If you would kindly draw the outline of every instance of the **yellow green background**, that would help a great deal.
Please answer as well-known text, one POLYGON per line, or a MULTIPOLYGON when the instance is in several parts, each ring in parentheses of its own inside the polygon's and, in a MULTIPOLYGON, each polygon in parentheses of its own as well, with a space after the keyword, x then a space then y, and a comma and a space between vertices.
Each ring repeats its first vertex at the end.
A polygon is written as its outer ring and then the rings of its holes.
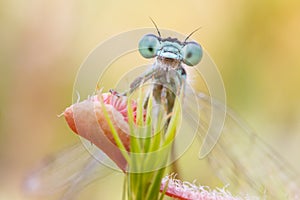
MULTIPOLYGON (((24 195, 21 190, 21 180, 34 165, 47 154, 57 151, 78 141, 78 139, 67 126, 63 118, 56 117, 72 102, 73 83, 80 65, 94 47, 111 36, 132 29, 147 27, 153 27, 148 17, 151 16, 161 28, 165 28, 188 34, 199 26, 203 27, 192 37, 206 48, 217 65, 223 77, 229 106, 238 113, 266 140, 286 158, 296 169, 300 169, 300 44, 300 2, 296 0, 285 1, 281 0, 248 1, 244 0, 223 0, 203 1, 197 0, 175 1, 85 1, 57 0, 47 1, 33 0, 27 1, 15 0, 5 1, 1 0, 0 5, 0 89, 1 93, 0 104, 0 200, 39 199, 56 199, 52 197, 33 197, 24 195)), ((122 186, 122 175, 113 175, 84 190, 79 199, 119 199, 122 186)), ((189 170, 189 166, 196 159, 191 157, 181 164, 182 168, 187 170, 186 179, 192 181, 194 176, 201 183, 213 185, 207 177, 201 181, 201 169, 189 170)))

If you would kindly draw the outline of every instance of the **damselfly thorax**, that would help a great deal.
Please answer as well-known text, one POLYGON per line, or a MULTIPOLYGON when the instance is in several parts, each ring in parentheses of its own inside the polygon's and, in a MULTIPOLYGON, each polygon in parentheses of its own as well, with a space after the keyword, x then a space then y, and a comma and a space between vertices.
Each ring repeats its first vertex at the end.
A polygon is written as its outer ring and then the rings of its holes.
POLYGON ((161 104, 165 107, 167 114, 171 113, 174 105, 174 102, 180 91, 184 91, 184 87, 186 79, 186 72, 183 65, 193 66, 199 63, 202 57, 202 48, 198 43, 194 42, 182 42, 175 38, 167 37, 169 38, 163 38, 156 36, 152 34, 147 34, 140 40, 139 45, 139 51, 141 55, 145 58, 155 58, 155 61, 151 68, 143 74, 134 80, 130 87, 130 92, 134 91, 141 84, 151 78, 152 78, 153 82, 152 91, 153 96, 156 103, 161 104))

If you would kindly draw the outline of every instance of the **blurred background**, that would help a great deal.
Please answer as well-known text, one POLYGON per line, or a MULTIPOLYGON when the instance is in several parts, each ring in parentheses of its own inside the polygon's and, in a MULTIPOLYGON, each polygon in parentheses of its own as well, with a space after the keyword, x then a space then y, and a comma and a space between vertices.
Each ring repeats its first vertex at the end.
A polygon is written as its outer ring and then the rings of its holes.
MULTIPOLYGON (((224 80, 228 104, 234 110, 263 138, 282 154, 300 172, 299 152, 300 148, 300 43, 300 2, 296 0, 272 0, 258 1, 237 0, 225 1, 220 0, 208 1, 189 0, 183 1, 86 1, 56 0, 48 1, 32 0, 28 1, 14 0, 7 1, 1 0, 0 5, 0 21, 1 25, 0 38, 1 43, 0 48, 0 89, 1 93, 0 104, 0 200, 35 199, 51 199, 51 197, 35 197, 24 195, 21 188, 21 181, 35 164, 46 155, 78 142, 78 138, 68 128, 63 118, 56 117, 72 102, 72 90, 77 71, 80 65, 90 52, 101 42, 116 34, 137 28, 153 27, 148 17, 152 17, 160 27, 170 29, 187 34, 198 27, 202 27, 200 31, 193 35, 193 38, 202 44, 210 54, 219 68, 224 80)), ((79 199, 121 199, 122 175, 112 175, 96 185, 92 185, 81 193, 79 199)), ((196 178, 200 182, 208 184, 210 180, 203 180, 195 170, 190 170, 194 173, 186 173, 186 179, 191 181, 196 178)))

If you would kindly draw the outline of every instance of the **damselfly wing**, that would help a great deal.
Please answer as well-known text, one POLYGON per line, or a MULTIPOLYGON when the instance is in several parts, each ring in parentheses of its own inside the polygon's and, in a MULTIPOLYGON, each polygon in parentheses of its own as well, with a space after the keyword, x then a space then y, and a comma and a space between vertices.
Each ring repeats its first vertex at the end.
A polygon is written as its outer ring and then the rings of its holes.
POLYGON ((75 199, 76 195, 86 186, 95 180, 103 178, 114 172, 113 170, 97 160, 100 159, 105 163, 110 162, 109 158, 101 151, 97 149, 96 152, 95 146, 91 144, 87 150, 81 143, 79 143, 65 149, 57 154, 51 155, 42 160, 38 166, 34 169, 32 171, 25 180, 24 184, 24 188, 28 194, 43 195, 48 195, 62 191, 64 193, 61 200, 66 200, 75 199), (96 159, 92 156, 97 156, 97 159, 96 159))
POLYGON ((184 105, 184 109, 186 109, 189 120, 194 119, 194 121, 198 121, 200 117, 199 126, 197 133, 199 140, 203 141, 203 134, 206 134, 212 117, 211 108, 222 115, 226 108, 226 116, 221 135, 218 141, 210 152, 207 157, 208 161, 216 174, 224 183, 229 184, 229 188, 245 193, 258 196, 262 199, 299 199, 299 175, 282 157, 267 144, 258 137, 253 130, 232 111, 223 104, 215 100, 211 103, 211 98, 202 93, 198 93, 198 102, 200 106, 200 116, 195 112, 191 104, 184 105))

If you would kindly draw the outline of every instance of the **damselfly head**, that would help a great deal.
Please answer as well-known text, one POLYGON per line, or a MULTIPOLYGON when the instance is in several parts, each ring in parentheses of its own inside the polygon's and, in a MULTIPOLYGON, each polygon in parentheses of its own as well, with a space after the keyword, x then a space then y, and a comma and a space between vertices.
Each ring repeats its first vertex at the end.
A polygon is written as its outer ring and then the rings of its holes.
POLYGON ((153 34, 148 34, 143 36, 139 43, 139 51, 141 55, 145 58, 152 58, 157 57, 162 60, 166 59, 167 60, 176 60, 184 63, 189 66, 194 66, 198 64, 201 60, 203 53, 202 46, 197 43, 193 41, 191 42, 185 42, 187 41, 182 42, 175 38, 162 38, 157 36, 153 34))

